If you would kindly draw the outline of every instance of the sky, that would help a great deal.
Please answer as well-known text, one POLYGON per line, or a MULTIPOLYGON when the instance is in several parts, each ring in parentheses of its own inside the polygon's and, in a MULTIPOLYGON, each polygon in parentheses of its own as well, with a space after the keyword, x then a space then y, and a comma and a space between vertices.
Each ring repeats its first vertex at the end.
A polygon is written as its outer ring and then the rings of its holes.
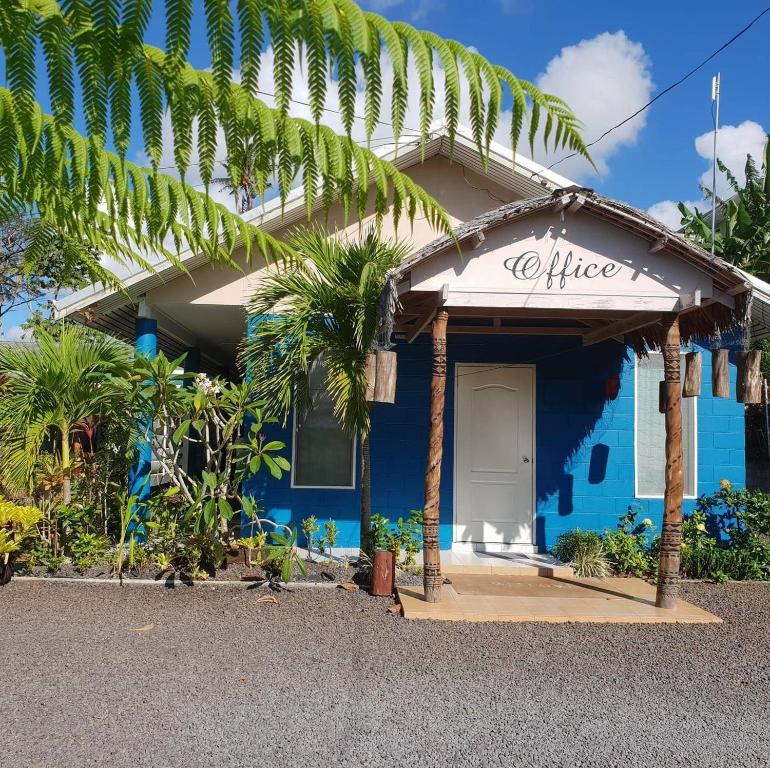
MULTIPOLYGON (((728 4, 711 0, 648 0, 644 3, 594 0, 578 3, 549 0, 360 0, 360 4, 393 20, 404 21, 475 48, 488 59, 566 100, 584 124, 583 137, 589 142, 631 114, 721 46, 767 5, 764 1, 742 0, 728 4)), ((579 157, 557 163, 554 170, 603 194, 647 210, 669 226, 678 226, 677 200, 703 206, 699 184, 710 185, 713 135, 711 93, 711 76, 721 72, 721 112, 717 154, 741 180, 747 152, 759 158, 770 123, 770 96, 766 80, 770 65, 770 13, 691 78, 664 96, 646 111, 595 145, 591 151, 598 173, 579 157)), ((209 64, 199 21, 190 59, 196 67, 205 67, 209 64)), ((158 0, 147 40, 161 45, 165 28, 158 0)), ((24 311, 6 319, 3 336, 18 339, 24 311)), ((138 125, 129 156, 144 162, 138 125)), ((270 50, 265 52, 263 89, 270 91, 270 50)), ((411 104, 404 124, 417 125, 415 102, 411 104)), ((560 156, 545 156, 539 148, 534 157, 548 165, 560 156)), ((505 114, 497 138, 506 143, 505 114)), ((339 129, 338 117, 327 112, 328 124, 339 129)), ((295 87, 295 98, 303 98, 301 77, 295 87)), ((167 147, 163 164, 172 164, 171 147, 167 147)), ((720 178, 717 191, 726 192, 726 181, 720 178)), ((385 136, 389 129, 382 125, 376 135, 385 136)), ((296 106, 296 114, 307 116, 303 107, 296 106)), ((188 180, 196 184, 194 168, 188 180)))

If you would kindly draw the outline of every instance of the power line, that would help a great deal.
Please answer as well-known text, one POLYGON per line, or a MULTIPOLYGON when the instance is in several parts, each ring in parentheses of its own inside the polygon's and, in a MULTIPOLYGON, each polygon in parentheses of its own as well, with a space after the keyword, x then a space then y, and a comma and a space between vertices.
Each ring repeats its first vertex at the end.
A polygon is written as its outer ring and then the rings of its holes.
MULTIPOLYGON (((668 86, 635 112, 607 130, 596 139, 586 145, 586 148, 590 148, 602 140, 611 133, 636 117, 665 95, 683 83, 743 35, 770 11, 769 5, 721 46, 678 80, 668 86)), ((570 158, 577 156, 579 152, 572 152, 548 166, 547 171, 551 169, 570 158)))

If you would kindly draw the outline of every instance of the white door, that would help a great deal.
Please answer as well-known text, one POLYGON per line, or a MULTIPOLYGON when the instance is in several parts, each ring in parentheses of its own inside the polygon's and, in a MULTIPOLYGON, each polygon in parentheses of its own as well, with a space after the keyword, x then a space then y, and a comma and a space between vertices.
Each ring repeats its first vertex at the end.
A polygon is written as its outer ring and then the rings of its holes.
POLYGON ((515 544, 533 544, 533 520, 534 498, 533 468, 534 372, 533 367, 458 365, 456 369, 455 542, 515 544))

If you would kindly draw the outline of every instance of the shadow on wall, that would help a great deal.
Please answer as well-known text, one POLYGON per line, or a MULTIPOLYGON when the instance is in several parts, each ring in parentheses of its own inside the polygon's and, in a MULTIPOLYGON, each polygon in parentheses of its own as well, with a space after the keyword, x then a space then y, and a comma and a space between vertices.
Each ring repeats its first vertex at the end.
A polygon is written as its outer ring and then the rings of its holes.
MULTIPOLYGON (((538 365, 537 466, 537 501, 539 509, 553 509, 563 518, 575 512, 574 501, 577 485, 587 485, 583 493, 602 495, 598 488, 592 490, 587 486, 599 486, 607 479, 609 465, 617 460, 610 445, 599 440, 588 449, 586 442, 596 432, 601 439, 600 422, 606 414, 607 405, 619 396, 623 367, 631 359, 625 346, 612 341, 585 348, 577 348, 550 361, 544 361, 538 365), (576 478, 578 468, 581 474, 576 478)), ((547 514, 538 516, 538 542, 544 542, 547 514)))

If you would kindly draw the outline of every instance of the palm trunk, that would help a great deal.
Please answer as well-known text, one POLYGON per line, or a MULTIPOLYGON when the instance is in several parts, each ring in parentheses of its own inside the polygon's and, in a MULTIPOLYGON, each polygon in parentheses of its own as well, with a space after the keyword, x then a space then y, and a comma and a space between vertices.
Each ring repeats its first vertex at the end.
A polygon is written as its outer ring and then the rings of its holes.
POLYGON ((61 427, 61 433, 60 468, 62 472, 62 501, 66 505, 71 504, 71 480, 70 473, 71 469, 70 462, 69 431, 68 427, 61 427))
POLYGON ((361 493, 360 502, 361 550, 371 557, 372 553, 371 540, 371 472, 369 432, 360 435, 361 469, 361 493))

